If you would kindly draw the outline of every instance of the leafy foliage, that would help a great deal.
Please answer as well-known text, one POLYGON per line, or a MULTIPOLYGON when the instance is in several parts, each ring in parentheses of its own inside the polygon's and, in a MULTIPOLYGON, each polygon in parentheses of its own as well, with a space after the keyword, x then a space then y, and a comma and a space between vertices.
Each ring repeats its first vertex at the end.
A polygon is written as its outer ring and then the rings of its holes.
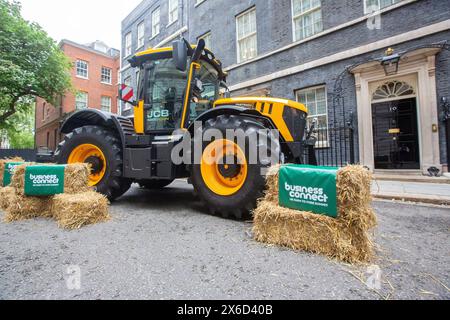
POLYGON ((26 21, 22 18, 20 12, 20 5, 17 1, 0 0, 0 122, 0 128, 9 128, 17 123, 13 116, 17 113, 28 114, 33 105, 30 101, 36 96, 40 97, 53 104, 58 96, 71 89, 71 80, 70 75, 71 63, 57 45, 38 24, 26 21))
POLYGON ((7 130, 7 134, 9 139, 10 147, 14 149, 15 147, 20 149, 25 148, 34 148, 35 143, 34 134, 34 108, 30 108, 25 112, 20 112, 15 114, 11 117, 13 122, 14 122, 18 125, 16 127, 12 127, 7 130))

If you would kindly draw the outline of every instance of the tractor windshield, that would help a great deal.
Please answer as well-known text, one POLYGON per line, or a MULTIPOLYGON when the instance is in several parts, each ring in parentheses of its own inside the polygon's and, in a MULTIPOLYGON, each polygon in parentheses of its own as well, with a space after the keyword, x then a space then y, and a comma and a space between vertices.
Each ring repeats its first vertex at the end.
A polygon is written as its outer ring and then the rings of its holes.
POLYGON ((143 76, 140 82, 141 88, 139 91, 143 94, 144 100, 146 131, 171 130, 178 128, 181 122, 181 118, 183 106, 183 100, 186 88, 187 78, 187 72, 182 72, 176 69, 171 58, 148 62, 143 67, 143 76))
POLYGON ((198 81, 199 85, 194 85, 193 92, 193 97, 190 103, 190 108, 189 121, 192 122, 200 116, 205 112, 212 108, 215 100, 217 100, 219 94, 220 84, 218 72, 215 68, 205 61, 200 61, 201 68, 196 72, 194 84, 198 81))
MULTIPOLYGON (((148 62, 144 64, 140 73, 142 76, 139 82, 139 95, 144 101, 144 115, 146 131, 168 131, 180 128, 183 114, 185 97, 189 70, 184 72, 177 70, 173 62, 172 58, 168 58, 148 62)), ((210 64, 205 61, 201 61, 201 66, 200 70, 196 70, 193 76, 192 92, 188 108, 187 116, 190 122, 194 121, 198 117, 204 112, 213 107, 213 102, 217 99, 219 91, 219 78, 218 73, 210 64)))

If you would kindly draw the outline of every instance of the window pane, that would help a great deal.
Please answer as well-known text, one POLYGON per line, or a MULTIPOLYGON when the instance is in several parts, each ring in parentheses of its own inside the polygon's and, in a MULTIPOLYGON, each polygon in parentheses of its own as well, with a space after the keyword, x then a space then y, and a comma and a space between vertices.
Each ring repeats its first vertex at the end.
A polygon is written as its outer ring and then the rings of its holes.
POLYGON ((294 32, 294 40, 297 41, 311 36, 323 30, 321 4, 321 0, 293 0, 293 10, 294 32))
POLYGON ((137 48, 140 48, 144 46, 145 36, 145 26, 144 22, 143 22, 138 25, 138 41, 137 48))
POLYGON ((294 16, 301 13, 301 0, 293 0, 293 12, 294 16))
POLYGON ((110 68, 102 67, 101 76, 101 82, 109 84, 113 83, 112 82, 112 70, 110 68))
POLYGON ((328 147, 328 115, 327 104, 326 87, 320 87, 318 88, 314 88, 302 90, 298 91, 296 95, 299 102, 305 104, 307 107, 309 112, 308 115, 308 124, 310 127, 314 121, 316 124, 316 130, 315 135, 318 140, 316 147, 328 147))
POLYGON ((103 96, 101 98, 101 107, 102 111, 109 112, 111 111, 111 97, 103 96))
POLYGON ((327 108, 326 101, 318 101, 317 104, 317 114, 322 114, 322 115, 327 113, 327 108))
POLYGON ((320 88, 316 90, 316 99, 319 100, 325 100, 326 98, 325 92, 325 88, 320 88))
POLYGON ((83 92, 78 92, 76 95, 76 109, 86 109, 88 106, 88 97, 87 93, 83 92))
POLYGON ((157 8, 152 14, 152 37, 157 35, 160 31, 160 8, 157 8))
POLYGON ((304 93, 298 93, 297 96, 298 103, 299 102, 303 104, 306 104, 306 94, 304 93))
POLYGON ((257 56, 257 52, 256 17, 256 10, 252 8, 252 10, 245 13, 237 18, 237 30, 238 48, 238 52, 239 62, 251 59, 257 56))
POLYGON ((83 77, 86 78, 88 77, 88 63, 84 61, 80 60, 79 59, 76 63, 76 72, 77 76, 83 77))

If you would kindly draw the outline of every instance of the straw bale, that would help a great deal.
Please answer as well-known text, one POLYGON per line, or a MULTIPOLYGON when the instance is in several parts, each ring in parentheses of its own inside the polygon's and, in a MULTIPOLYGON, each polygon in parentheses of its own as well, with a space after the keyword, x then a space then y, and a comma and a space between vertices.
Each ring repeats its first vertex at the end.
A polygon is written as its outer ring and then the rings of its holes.
POLYGON ((75 194, 62 194, 54 196, 52 207, 52 212, 60 227, 66 229, 78 229, 84 226, 109 220, 110 218, 108 207, 109 203, 106 197, 98 193, 91 191, 83 193, 75 194))
POLYGON ((12 198, 15 194, 15 189, 11 187, 2 187, 4 188, 0 188, 0 210, 1 210, 5 211, 8 207, 12 200, 12 198))
POLYGON ((0 187, 3 186, 3 178, 5 166, 6 163, 11 162, 24 162, 24 160, 22 158, 18 157, 14 157, 12 158, 0 159, 0 187))
POLYGON ((375 213, 371 206, 371 195, 370 191, 372 176, 368 170, 361 166, 348 166, 339 170, 337 176, 338 211, 339 211, 338 219, 327 216, 280 207, 279 202, 278 175, 280 166, 274 166, 269 171, 267 177, 267 189, 265 197, 259 201, 258 206, 254 213, 254 236, 257 241, 325 255, 343 261, 351 263, 362 263, 369 262, 373 259, 374 251, 369 231, 376 226, 377 222, 375 213))
POLYGON ((6 209, 5 222, 11 222, 24 220, 41 217, 46 218, 52 218, 51 205, 52 197, 31 197, 20 195, 16 193, 9 196, 10 203, 6 209))
MULTIPOLYGON (((64 186, 64 193, 69 194, 73 194, 86 192, 92 189, 88 186, 88 182, 90 173, 90 168, 88 164, 80 163, 75 164, 68 164, 65 169, 64 186)), ((22 195, 24 194, 25 178, 25 172, 27 167, 34 164, 25 164, 17 167, 11 181, 11 186, 15 188, 17 193, 22 195)))

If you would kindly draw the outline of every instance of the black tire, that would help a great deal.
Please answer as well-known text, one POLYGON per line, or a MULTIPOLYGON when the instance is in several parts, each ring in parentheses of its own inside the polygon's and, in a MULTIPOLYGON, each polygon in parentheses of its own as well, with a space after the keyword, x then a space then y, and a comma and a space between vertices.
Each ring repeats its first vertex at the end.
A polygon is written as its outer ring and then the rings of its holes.
MULTIPOLYGON (((220 215, 225 218, 232 218, 241 219, 250 217, 252 212, 256 206, 258 199, 262 197, 265 187, 265 178, 262 172, 269 167, 271 163, 262 159, 258 159, 257 164, 248 165, 247 173, 247 177, 244 184, 239 191, 230 196, 222 196, 215 193, 208 188, 203 179, 201 171, 201 167, 198 163, 191 166, 191 180, 196 192, 208 209, 211 214, 220 215)), ((194 139, 201 137, 204 131, 211 129, 219 129, 226 138, 225 133, 227 129, 241 129, 245 132, 246 140, 246 146, 245 151, 248 163, 249 147, 249 136, 256 131, 267 128, 254 120, 236 116, 222 115, 205 122, 203 126, 203 132, 196 132, 194 139)), ((269 154, 273 152, 280 154, 280 147, 279 140, 270 135, 272 150, 267 142, 258 144, 258 148, 267 148, 269 154)), ((204 150, 207 144, 203 144, 203 150, 204 150)))
POLYGON ((106 171, 103 178, 95 187, 96 191, 105 195, 111 201, 120 197, 130 189, 132 180, 122 178, 123 158, 123 154, 120 142, 116 135, 111 131, 99 126, 86 126, 76 129, 71 133, 66 135, 64 139, 59 145, 55 155, 59 163, 63 164, 67 163, 71 152, 78 146, 82 144, 91 144, 96 146, 101 149, 106 159, 106 171))
POLYGON ((143 181, 139 181, 139 183, 140 187, 145 189, 154 190, 162 189, 168 186, 173 183, 174 180, 141 180, 143 181))

